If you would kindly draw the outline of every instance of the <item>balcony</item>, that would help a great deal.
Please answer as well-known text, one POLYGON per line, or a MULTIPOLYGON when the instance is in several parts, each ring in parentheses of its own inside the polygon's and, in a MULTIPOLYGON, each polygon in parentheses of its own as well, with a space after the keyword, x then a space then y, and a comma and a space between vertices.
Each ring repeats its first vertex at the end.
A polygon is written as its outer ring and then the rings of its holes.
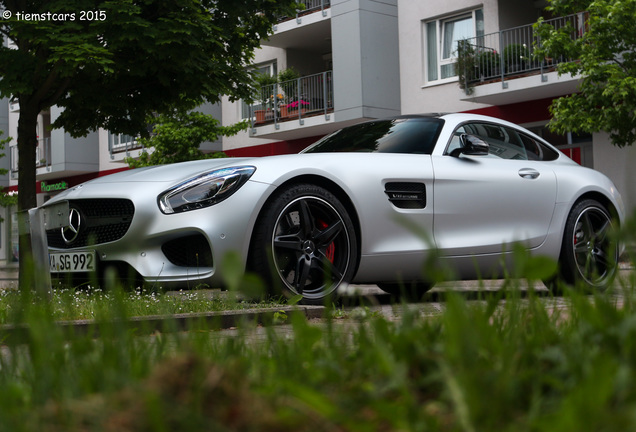
POLYGON ((46 168, 48 172, 51 170, 51 143, 50 136, 46 138, 38 138, 38 144, 36 148, 36 168, 46 168))
POLYGON ((331 0, 305 0, 299 2, 305 5, 305 9, 299 10, 295 17, 280 17, 278 23, 273 26, 273 33, 267 39, 263 41, 263 45, 287 49, 298 49, 318 54, 331 52, 331 0))
POLYGON ((265 137, 274 135, 279 139, 290 139, 305 136, 322 134, 326 132, 325 127, 331 128, 333 121, 333 90, 332 71, 326 71, 321 73, 301 77, 297 79, 275 83, 258 89, 255 99, 258 103, 244 106, 244 115, 251 120, 251 136, 265 137), (300 132, 299 129, 312 129, 308 131, 300 132))
MULTIPOLYGON (((466 96, 465 100, 498 105, 536 99, 565 95, 576 91, 578 78, 570 76, 557 76, 556 67, 559 63, 575 60, 563 57, 553 58, 539 58, 534 52, 536 47, 541 45, 541 41, 532 24, 518 27, 463 40, 458 42, 458 56, 457 69, 461 87, 465 90, 466 96)), ((569 28, 573 41, 582 37, 586 30, 587 13, 579 13, 567 16, 543 21, 556 29, 569 28)))
POLYGON ((323 16, 326 16, 327 14, 326 10, 331 6, 331 0, 301 0, 296 3, 304 4, 304 9, 298 11, 295 17, 280 17, 278 22, 284 22, 289 20, 296 19, 296 21, 302 21, 302 16, 303 16, 317 12, 321 12, 323 16))
POLYGON ((113 134, 109 132, 108 135, 108 149, 111 160, 117 162, 124 162, 129 157, 138 157, 140 152, 143 151, 143 146, 136 141, 135 137, 123 134, 113 134))
MULTIPOLYGON (((51 140, 50 136, 45 138, 38 138, 36 149, 36 165, 37 173, 40 174, 51 171, 51 157, 52 153, 51 148, 51 140)), ((11 179, 18 179, 19 162, 17 145, 10 146, 10 175, 11 179)))

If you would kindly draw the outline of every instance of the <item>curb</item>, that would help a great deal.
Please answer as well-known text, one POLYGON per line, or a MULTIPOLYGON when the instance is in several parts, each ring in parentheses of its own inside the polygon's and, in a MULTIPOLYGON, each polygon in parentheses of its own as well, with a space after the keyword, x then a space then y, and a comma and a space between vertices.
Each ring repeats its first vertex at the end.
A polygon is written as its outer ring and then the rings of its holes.
MULTIPOLYGON (((152 334, 157 332, 164 333, 181 332, 195 329, 216 330, 223 330, 241 326, 246 323, 253 323, 263 325, 273 325, 275 314, 283 312, 287 315, 302 314, 307 319, 324 318, 325 306, 287 306, 278 308, 255 309, 198 313, 189 313, 170 315, 157 315, 134 317, 125 320, 102 322, 91 320, 57 321, 52 324, 62 331, 65 338, 80 335, 88 335, 99 338, 101 330, 123 325, 126 331, 134 331, 136 335, 152 334)), ((0 325, 0 340, 2 344, 27 342, 31 336, 31 327, 25 323, 16 325, 0 325)))

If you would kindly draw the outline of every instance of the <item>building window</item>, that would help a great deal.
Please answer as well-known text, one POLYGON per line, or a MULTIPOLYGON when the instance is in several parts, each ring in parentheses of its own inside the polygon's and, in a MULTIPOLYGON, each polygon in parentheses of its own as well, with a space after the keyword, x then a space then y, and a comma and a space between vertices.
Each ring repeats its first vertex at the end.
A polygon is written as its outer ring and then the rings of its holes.
POLYGON ((117 152, 121 152, 129 150, 133 148, 141 147, 137 143, 134 137, 129 135, 121 134, 115 134, 109 133, 108 137, 109 139, 109 149, 111 153, 117 152))
POLYGON ((277 64, 276 61, 265 64, 258 65, 253 67, 252 70, 257 73, 271 76, 275 76, 277 73, 277 64))
POLYGON ((463 39, 484 35, 483 11, 479 9, 458 15, 424 23, 425 55, 425 82, 436 82, 454 79, 457 75, 455 67, 457 52, 457 42, 463 39))

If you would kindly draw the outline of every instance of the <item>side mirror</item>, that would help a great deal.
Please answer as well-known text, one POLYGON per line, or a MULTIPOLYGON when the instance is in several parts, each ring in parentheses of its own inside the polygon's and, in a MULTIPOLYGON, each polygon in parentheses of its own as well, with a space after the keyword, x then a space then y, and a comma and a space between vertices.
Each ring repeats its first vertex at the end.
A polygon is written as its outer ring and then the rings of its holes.
POLYGON ((489 153, 489 144, 478 137, 473 135, 465 134, 461 134, 459 138, 461 146, 453 151, 452 156, 459 156, 459 154, 464 154, 472 156, 487 156, 489 153))

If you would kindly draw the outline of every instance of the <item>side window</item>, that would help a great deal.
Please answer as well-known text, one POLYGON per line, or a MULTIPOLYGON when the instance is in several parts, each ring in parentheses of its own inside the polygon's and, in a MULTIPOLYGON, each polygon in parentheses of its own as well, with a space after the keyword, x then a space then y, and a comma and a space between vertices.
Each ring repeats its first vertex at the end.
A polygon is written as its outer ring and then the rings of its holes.
POLYGON ((526 150, 528 160, 532 160, 549 161, 554 160, 558 158, 558 153, 541 142, 535 139, 530 136, 520 133, 519 135, 526 150))
MULTIPOLYGON (((526 151, 521 139, 516 130, 506 127, 498 125, 486 123, 470 123, 462 126, 466 133, 477 136, 489 144, 489 152, 490 156, 506 159, 527 160, 526 151)), ((462 128, 457 128, 456 135, 460 130, 462 128)))
POLYGON ((460 147, 459 136, 464 133, 474 135, 480 138, 489 144, 489 156, 505 159, 522 160, 531 160, 550 161, 558 158, 558 153, 540 141, 515 129, 490 123, 466 123, 456 129, 447 147, 446 154, 451 154, 452 151, 460 147))

